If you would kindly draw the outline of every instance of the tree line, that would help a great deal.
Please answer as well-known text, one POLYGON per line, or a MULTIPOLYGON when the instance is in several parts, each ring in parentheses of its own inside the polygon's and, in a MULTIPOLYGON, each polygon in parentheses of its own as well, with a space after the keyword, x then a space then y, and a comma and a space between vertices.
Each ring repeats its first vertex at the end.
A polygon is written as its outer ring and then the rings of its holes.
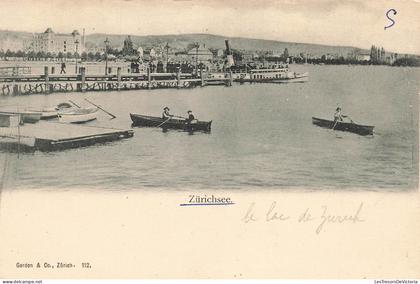
MULTIPOLYGON (((346 57, 340 56, 335 58, 331 58, 324 55, 318 58, 308 58, 302 53, 297 56, 290 56, 287 47, 280 56, 274 56, 266 52, 260 55, 259 59, 253 59, 256 61, 281 62, 293 62, 299 64, 305 63, 314 64, 339 65, 351 64, 354 65, 381 65, 404 66, 420 66, 420 61, 418 57, 412 56, 397 57, 396 53, 392 64, 386 61, 385 52, 384 47, 377 47, 373 45, 370 51, 370 60, 359 60, 353 56, 346 57)), ((124 42, 124 46, 121 50, 107 46, 105 52, 84 52, 80 53, 74 52, 69 52, 65 53, 61 52, 55 53, 39 51, 39 52, 30 51, 26 52, 21 50, 16 51, 6 50, 7 51, 0 50, 0 59, 7 60, 17 58, 30 61, 39 61, 43 60, 62 61, 69 59, 80 59, 83 61, 100 61, 105 60, 108 55, 108 60, 111 55, 117 58, 125 58, 126 56, 135 57, 139 55, 133 46, 132 40, 129 36, 124 42)), ((236 62, 244 60, 244 54, 242 50, 232 49, 232 54, 236 62)), ((226 56, 226 50, 224 55, 226 56)))
POLYGON ((41 51, 37 52, 31 51, 27 52, 19 50, 17 51, 12 51, 8 49, 7 51, 0 50, 0 59, 7 60, 15 58, 19 58, 30 61, 53 60, 59 60, 61 61, 67 59, 73 59, 77 58, 79 59, 93 61, 97 61, 105 59, 105 54, 98 52, 95 53, 91 52, 82 52, 81 54, 74 52, 69 52, 65 53, 61 52, 56 53, 46 52, 41 51))

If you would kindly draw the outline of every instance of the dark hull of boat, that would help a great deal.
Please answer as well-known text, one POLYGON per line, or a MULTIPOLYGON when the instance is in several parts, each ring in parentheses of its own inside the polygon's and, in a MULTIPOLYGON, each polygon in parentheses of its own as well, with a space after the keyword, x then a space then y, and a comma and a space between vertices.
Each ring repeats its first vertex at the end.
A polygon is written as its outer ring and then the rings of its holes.
POLYGON ((58 114, 53 114, 51 115, 45 115, 41 116, 41 120, 46 120, 58 118, 58 114))
POLYGON ((228 82, 222 81, 208 81, 204 84, 207 86, 228 86, 229 84, 228 82))
POLYGON ((328 120, 312 117, 312 123, 315 125, 326 128, 342 131, 350 132, 355 133, 361 135, 373 135, 374 126, 359 125, 354 123, 342 122, 337 122, 335 125, 335 122, 331 120, 328 120))
POLYGON ((183 120, 175 119, 171 119, 165 123, 165 119, 159 117, 155 117, 136 114, 131 114, 130 112, 130 116, 134 126, 153 127, 160 127, 166 129, 177 129, 191 132, 194 131, 198 131, 211 132, 211 125, 212 121, 207 122, 203 121, 198 121, 195 123, 188 124, 183 120))

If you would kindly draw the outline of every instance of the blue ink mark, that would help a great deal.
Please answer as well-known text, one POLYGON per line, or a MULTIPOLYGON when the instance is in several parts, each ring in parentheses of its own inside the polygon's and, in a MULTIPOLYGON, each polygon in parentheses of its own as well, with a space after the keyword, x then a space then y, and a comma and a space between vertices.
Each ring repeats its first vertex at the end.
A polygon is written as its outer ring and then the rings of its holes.
POLYGON ((234 205, 235 203, 231 202, 233 203, 192 203, 180 204, 180 206, 206 206, 223 205, 234 205))
POLYGON ((388 28, 392 27, 395 23, 395 22, 391 17, 390 19, 389 13, 392 12, 394 16, 398 13, 397 12, 395 9, 391 9, 387 11, 386 16, 392 23, 391 23, 387 26, 384 27, 384 31, 385 30, 388 28))

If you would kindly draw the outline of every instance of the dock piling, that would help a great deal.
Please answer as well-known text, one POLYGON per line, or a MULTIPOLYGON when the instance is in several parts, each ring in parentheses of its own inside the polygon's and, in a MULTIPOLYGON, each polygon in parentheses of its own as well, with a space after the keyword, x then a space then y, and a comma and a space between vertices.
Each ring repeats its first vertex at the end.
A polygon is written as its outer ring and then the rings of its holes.
POLYGON ((81 83, 80 90, 81 92, 85 92, 86 88, 85 89, 86 75, 86 67, 82 67, 80 68, 81 74, 81 83))
POLYGON ((177 87, 178 89, 181 88, 181 70, 178 66, 177 71, 177 75, 176 73, 177 81, 177 87))
POLYGON ((152 85, 151 87, 151 74, 150 65, 147 69, 148 83, 148 89, 151 89, 152 85))
POLYGON ((48 66, 44 66, 44 70, 45 82, 45 92, 48 93, 50 92, 49 75, 49 68, 48 66))
POLYGON ((117 90, 120 91, 121 83, 121 67, 118 67, 117 70, 117 90))
POLYGON ((205 85, 204 79, 203 72, 202 68, 200 66, 200 75, 201 83, 201 87, 204 87, 205 85))
POLYGON ((167 88, 185 88, 220 84, 231 85, 234 79, 232 73, 226 71, 223 77, 210 76, 207 70, 202 68, 197 71, 197 75, 190 73, 183 73, 180 67, 170 73, 153 73, 153 69, 150 65, 144 73, 138 74, 134 73, 129 75, 123 74, 123 67, 117 67, 114 75, 87 75, 85 66, 80 66, 79 70, 79 74, 59 75, 48 66, 44 66, 44 73, 35 75, 6 76, 0 77, 0 95, 16 95, 25 94, 25 95, 50 93, 57 92, 71 92, 76 91, 80 92, 95 91, 142 89, 167 88), (50 72, 57 74, 53 76, 50 72))

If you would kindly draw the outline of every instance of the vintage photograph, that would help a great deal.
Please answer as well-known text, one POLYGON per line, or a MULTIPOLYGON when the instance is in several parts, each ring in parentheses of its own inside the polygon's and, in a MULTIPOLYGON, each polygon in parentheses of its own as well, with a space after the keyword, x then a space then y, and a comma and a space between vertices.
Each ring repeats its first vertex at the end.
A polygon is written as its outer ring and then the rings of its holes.
MULTIPOLYGON (((35 6, 47 15, 34 25, 30 16, 8 23, 3 15, 0 48, 0 95, 2 180, 3 188, 60 188, 83 187, 122 190, 138 187, 237 189, 245 187, 278 188, 408 190, 418 188, 418 138, 419 42, 394 42, 393 29, 406 34, 393 9, 383 12, 382 26, 372 37, 365 26, 349 27, 337 22, 312 32, 303 25, 296 30, 296 18, 341 9, 356 11, 375 8, 375 3, 325 1, 321 5, 307 0, 303 6, 294 1, 261 3, 250 1, 244 6, 249 15, 238 17, 237 3, 222 5, 217 1, 155 1, 102 1, 98 7, 82 2, 78 5, 66 2, 61 6, 43 0, 35 6), (216 23, 194 28, 190 24, 204 10, 229 21, 222 25, 216 23), (179 7, 190 6, 193 11, 183 20, 178 13, 166 21, 167 15, 179 7), (97 8, 97 14, 82 22, 83 14, 97 8), (63 19, 51 13, 73 15, 63 19), (122 11, 110 12, 114 4, 122 11), (287 15, 283 17, 276 9, 287 15)), ((2 5, 8 8, 15 5, 6 1, 2 5)))
MULTIPOLYGON (((102 239, 107 222, 99 225, 101 213, 125 220, 146 203, 153 212, 175 194, 172 210, 194 210, 185 207, 200 205, 227 205, 203 209, 208 217, 241 209, 236 219, 247 222, 257 220, 258 203, 240 201, 242 193, 251 192, 276 194, 276 198, 290 194, 345 194, 353 217, 342 220, 367 224, 370 203, 361 199, 353 200, 351 194, 414 194, 418 192, 419 176, 419 106, 420 70, 419 1, 266 0, 262 1, 142 0, 42 1, 28 0, 16 1, 2 0, 0 4, 0 214, 4 236, 11 241, 1 247, 7 252, 0 265, 8 271, 32 271, 39 261, 44 269, 56 266, 90 268, 89 256, 68 258, 44 257, 38 260, 34 242, 21 250, 33 256, 28 258, 15 246, 19 240, 10 228, 21 223, 41 228, 35 240, 66 238, 73 233, 61 228, 67 224, 82 235, 91 225, 99 229, 87 234, 91 250, 95 239, 102 239), (144 203, 126 204, 132 196, 144 203), (47 214, 56 220, 43 223, 47 214), (78 225, 86 217, 91 221, 78 225)), ((280 206, 272 202, 266 220, 281 219, 278 214, 269 215, 280 206)), ((214 273, 228 277, 242 277, 243 269, 232 274, 214 273)), ((327 210, 322 200, 316 206, 324 216, 327 210)), ((127 224, 114 220, 119 227, 113 232, 122 232, 127 224)), ((315 236, 326 230, 323 223, 316 228, 315 236)), ((161 273, 164 275, 189 277, 184 273, 161 273)), ((148 269, 138 275, 157 276, 148 269)), ((299 198, 292 198, 290 204, 299 205, 299 198)), ((181 221, 164 219, 175 226, 181 221)), ((208 277, 212 275, 196 272, 195 276, 208 277)))

